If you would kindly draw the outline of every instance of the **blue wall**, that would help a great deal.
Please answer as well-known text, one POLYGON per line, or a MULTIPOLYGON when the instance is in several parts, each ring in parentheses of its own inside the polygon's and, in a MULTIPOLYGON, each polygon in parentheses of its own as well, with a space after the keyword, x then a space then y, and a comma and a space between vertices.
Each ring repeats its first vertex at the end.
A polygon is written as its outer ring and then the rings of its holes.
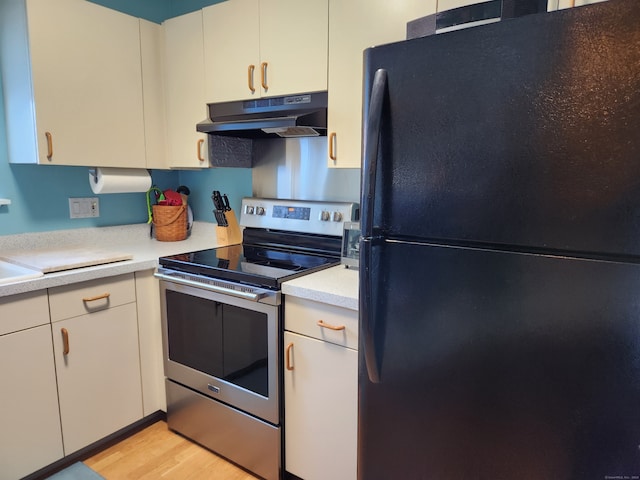
POLYGON ((89 0, 94 3, 102 5, 110 8, 155 22, 160 23, 166 19, 194 11, 215 3, 219 3, 225 0, 137 0, 133 1, 129 0, 89 0))
MULTIPOLYGON (((0 206, 0 235, 100 226, 109 226, 147 222, 146 194, 140 193, 100 195, 100 217, 88 219, 69 219, 68 197, 95 197, 89 186, 88 168, 41 165, 9 165, 8 160, 3 99, 0 94, 0 197, 12 200, 12 205, 0 206)), ((242 196, 251 196, 251 169, 221 169, 197 171, 152 171, 153 183, 162 189, 175 188, 184 183, 192 192, 190 198, 195 220, 213 222, 211 195, 213 189, 228 194, 233 208, 238 212, 242 196)), ((96 2, 154 22, 217 2, 200 0, 135 0, 101 0, 96 2)), ((2 81, 0 77, 0 91, 2 91, 2 81)))

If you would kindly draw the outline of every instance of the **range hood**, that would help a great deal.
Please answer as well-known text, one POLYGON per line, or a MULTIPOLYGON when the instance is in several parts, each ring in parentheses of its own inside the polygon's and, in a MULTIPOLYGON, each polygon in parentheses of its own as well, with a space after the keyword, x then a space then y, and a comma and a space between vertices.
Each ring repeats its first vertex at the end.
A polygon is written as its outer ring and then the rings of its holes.
POLYGON ((292 137, 305 137, 326 135, 327 121, 327 91, 241 101, 214 103, 208 104, 209 119, 197 124, 196 130, 210 134, 247 138, 292 137))

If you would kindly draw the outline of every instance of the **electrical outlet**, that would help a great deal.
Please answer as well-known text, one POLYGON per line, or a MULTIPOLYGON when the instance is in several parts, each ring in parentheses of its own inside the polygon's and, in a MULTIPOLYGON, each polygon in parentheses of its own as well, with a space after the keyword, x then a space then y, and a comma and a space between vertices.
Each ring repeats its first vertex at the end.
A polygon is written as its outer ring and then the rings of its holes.
POLYGON ((78 218, 88 218, 99 217, 99 199, 96 197, 90 197, 88 198, 69 198, 69 210, 71 219, 78 218))

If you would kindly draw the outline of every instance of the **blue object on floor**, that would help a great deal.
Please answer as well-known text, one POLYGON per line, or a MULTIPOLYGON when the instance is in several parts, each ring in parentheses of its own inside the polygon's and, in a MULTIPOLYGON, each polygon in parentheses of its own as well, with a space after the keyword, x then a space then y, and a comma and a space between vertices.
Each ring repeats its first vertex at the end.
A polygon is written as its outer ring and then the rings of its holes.
POLYGON ((103 477, 81 462, 77 462, 63 470, 47 478, 50 480, 105 480, 103 477))

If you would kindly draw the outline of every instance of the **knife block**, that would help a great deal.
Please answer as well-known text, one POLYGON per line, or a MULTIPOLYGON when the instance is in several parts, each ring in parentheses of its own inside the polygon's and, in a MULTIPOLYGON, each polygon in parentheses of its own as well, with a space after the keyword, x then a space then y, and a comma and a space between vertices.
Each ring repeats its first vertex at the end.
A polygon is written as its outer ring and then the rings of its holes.
POLYGON ((242 234, 237 219, 232 209, 228 211, 224 212, 228 225, 227 227, 220 226, 216 226, 217 245, 223 247, 225 246, 238 244, 242 242, 242 234))

